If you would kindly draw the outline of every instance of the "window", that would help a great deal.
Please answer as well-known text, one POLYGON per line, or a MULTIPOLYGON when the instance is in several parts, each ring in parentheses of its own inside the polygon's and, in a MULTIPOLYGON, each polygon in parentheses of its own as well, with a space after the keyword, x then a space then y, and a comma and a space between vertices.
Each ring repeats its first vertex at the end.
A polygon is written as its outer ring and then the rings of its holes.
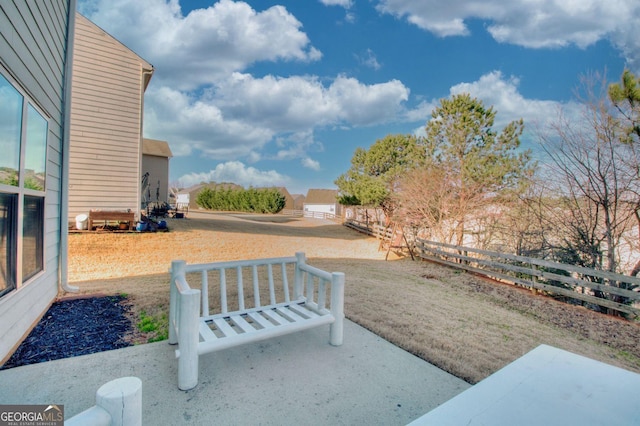
POLYGON ((19 89, 0 73, 0 296, 5 294, 25 283, 44 269, 44 233, 46 174, 46 163, 48 122, 46 118, 19 89))

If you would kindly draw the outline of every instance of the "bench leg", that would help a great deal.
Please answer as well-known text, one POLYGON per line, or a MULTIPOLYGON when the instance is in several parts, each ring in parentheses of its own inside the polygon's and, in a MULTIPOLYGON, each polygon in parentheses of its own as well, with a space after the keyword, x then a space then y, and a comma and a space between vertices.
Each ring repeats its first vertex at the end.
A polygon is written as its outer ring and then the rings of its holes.
POLYGON ((191 289, 182 294, 179 315, 180 316, 179 323, 178 341, 179 347, 178 372, 178 387, 182 390, 188 390, 197 386, 198 382, 198 363, 199 323, 200 301, 200 290, 191 289))
POLYGON ((331 311, 335 318, 335 322, 330 325, 330 344, 334 346, 338 346, 342 345, 343 341, 344 315, 344 289, 345 277, 344 273, 338 272, 332 273, 331 294, 331 311))

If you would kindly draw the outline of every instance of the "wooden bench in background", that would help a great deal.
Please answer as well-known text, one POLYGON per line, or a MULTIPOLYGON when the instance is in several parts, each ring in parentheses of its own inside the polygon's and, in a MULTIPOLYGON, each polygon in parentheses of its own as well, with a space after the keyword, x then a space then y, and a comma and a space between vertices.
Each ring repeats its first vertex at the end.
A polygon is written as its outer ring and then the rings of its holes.
POLYGON ((109 221, 116 221, 119 223, 123 222, 127 222, 129 231, 135 228, 134 216, 134 212, 122 211, 93 210, 89 212, 88 223, 88 230, 93 230, 93 224, 96 220, 97 222, 103 221, 106 226, 109 221))
POLYGON ((178 360, 178 387, 182 390, 193 389, 198 383, 198 360, 200 355, 324 325, 330 325, 330 344, 337 347, 343 343, 344 301, 344 273, 338 272, 329 273, 306 264, 305 253, 296 253, 295 257, 248 260, 188 265, 183 261, 173 261, 171 268, 169 330, 169 344, 179 344, 176 353, 178 360), (187 282, 187 274, 192 281, 199 276, 200 289, 192 289, 187 282), (209 286, 218 288, 218 293, 209 296, 209 286), (216 303, 212 313, 210 302, 216 303), (227 287, 227 276, 231 281, 227 287))

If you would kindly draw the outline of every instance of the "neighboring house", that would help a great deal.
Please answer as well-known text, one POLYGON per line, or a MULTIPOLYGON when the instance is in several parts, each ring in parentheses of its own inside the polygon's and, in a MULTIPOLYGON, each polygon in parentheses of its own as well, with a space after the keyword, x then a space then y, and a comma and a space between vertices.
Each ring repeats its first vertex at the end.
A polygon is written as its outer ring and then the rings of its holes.
POLYGON ((80 214, 86 214, 91 210, 131 210, 138 215, 141 207, 142 159, 142 130, 144 94, 154 71, 152 66, 117 40, 80 14, 76 14, 76 24, 74 45, 71 120, 71 136, 69 182, 69 220, 80 214))
POLYGON ((303 204, 304 216, 309 217, 341 216, 342 212, 341 206, 338 202, 338 190, 322 189, 309 189, 307 195, 303 204))
POLYGON ((304 207, 305 197, 303 194, 292 194, 293 202, 293 210, 303 210, 304 207))
POLYGON ((285 187, 276 187, 276 188, 285 198, 285 205, 283 209, 286 210, 294 210, 294 200, 292 196, 289 192, 285 187))
POLYGON ((285 206, 284 206, 282 211, 289 210, 289 211, 294 210, 294 199, 287 189, 285 188, 287 187, 260 187, 255 189, 258 189, 263 190, 276 189, 280 194, 284 196, 285 200, 285 206))
POLYGON ((167 142, 150 139, 143 139, 142 158, 142 174, 143 174, 142 205, 143 209, 150 202, 169 202, 169 160, 172 156, 172 153, 167 142), (147 185, 143 185, 146 180, 147 185))
POLYGON ((67 219, 66 206, 69 103, 69 92, 74 21, 76 6, 76 0, 21 1, 3 0, 0 4, 0 294, 0 365, 6 360, 47 310, 58 294, 59 286, 67 289, 67 219))

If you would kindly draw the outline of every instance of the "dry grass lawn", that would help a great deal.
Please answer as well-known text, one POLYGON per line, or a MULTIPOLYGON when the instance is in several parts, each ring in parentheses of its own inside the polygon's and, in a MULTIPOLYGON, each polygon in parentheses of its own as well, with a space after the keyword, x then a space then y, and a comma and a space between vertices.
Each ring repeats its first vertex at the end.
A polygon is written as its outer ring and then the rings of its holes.
MULTIPOLYGON (((640 373, 640 325, 564 304, 519 288, 494 282, 466 273, 429 263, 396 258, 384 261, 384 252, 378 251, 378 241, 337 224, 326 221, 280 216, 233 214, 190 213, 187 219, 168 220, 170 233, 83 233, 69 235, 69 277, 72 284, 78 286, 82 294, 127 294, 132 305, 131 314, 134 322, 139 323, 141 316, 159 323, 165 322, 168 309, 169 279, 167 272, 172 259, 183 259, 190 263, 293 255, 297 251, 306 252, 310 264, 331 271, 344 271, 347 277, 345 308, 347 317, 408 351, 471 383, 475 383, 539 345, 545 343, 640 373)), ((133 334, 132 341, 143 342, 154 337, 159 331, 133 334)))

